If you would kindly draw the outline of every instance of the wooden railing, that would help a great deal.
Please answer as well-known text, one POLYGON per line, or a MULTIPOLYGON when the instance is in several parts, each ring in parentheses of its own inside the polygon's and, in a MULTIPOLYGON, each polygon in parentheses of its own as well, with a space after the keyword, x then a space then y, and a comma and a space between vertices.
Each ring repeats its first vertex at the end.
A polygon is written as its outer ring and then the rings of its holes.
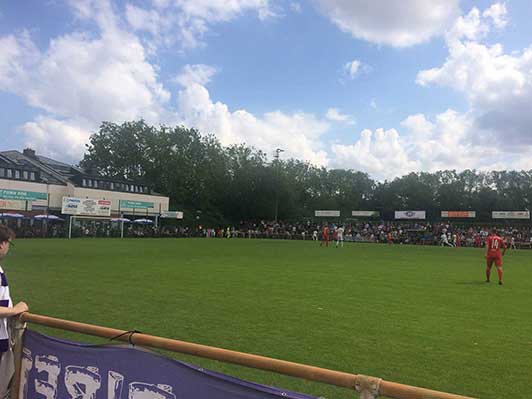
MULTIPOLYGON (((18 393, 20 382, 20 366, 22 349, 20 344, 24 323, 27 322, 73 332, 106 338, 116 338, 137 345, 168 350, 176 352, 273 372, 328 384, 357 391, 362 399, 372 399, 382 396, 397 399, 471 399, 473 398, 398 383, 359 374, 354 374, 327 369, 235 351, 166 338, 140 333, 134 333, 122 330, 77 322, 29 313, 23 313, 18 319, 19 330, 18 344, 15 348, 15 356, 17 364, 14 385, 17 389, 12 389, 18 393)), ((16 395, 12 395, 12 399, 18 399, 16 395)))

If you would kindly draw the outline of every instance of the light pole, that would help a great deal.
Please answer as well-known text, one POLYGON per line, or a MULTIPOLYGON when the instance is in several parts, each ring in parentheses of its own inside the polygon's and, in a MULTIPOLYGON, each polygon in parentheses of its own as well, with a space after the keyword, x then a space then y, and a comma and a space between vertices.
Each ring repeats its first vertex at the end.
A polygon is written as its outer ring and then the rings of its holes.
POLYGON ((278 208, 279 200, 278 196, 279 174, 279 157, 281 152, 284 152, 284 150, 278 147, 275 151, 275 156, 274 154, 275 162, 275 213, 275 217, 274 219, 276 223, 278 219, 278 208))

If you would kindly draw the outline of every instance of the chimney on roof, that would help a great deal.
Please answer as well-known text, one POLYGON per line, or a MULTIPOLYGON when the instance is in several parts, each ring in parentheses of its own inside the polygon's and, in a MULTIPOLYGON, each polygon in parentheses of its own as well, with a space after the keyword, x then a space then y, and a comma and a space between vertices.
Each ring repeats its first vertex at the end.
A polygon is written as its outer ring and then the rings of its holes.
POLYGON ((35 150, 32 149, 28 147, 23 150, 23 155, 24 155, 30 158, 36 159, 36 157, 35 150))

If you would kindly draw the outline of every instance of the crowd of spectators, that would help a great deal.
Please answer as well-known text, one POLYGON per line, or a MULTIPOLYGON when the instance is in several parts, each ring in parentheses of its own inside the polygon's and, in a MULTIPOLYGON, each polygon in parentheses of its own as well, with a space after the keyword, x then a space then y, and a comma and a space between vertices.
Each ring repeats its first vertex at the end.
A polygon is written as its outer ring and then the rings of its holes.
MULTIPOLYGON (((296 222, 270 221, 242 221, 238 225, 213 227, 206 227, 199 224, 193 227, 176 225, 132 224, 127 223, 122 226, 120 222, 112 222, 100 220, 80 220, 72 226, 72 237, 163 237, 248 238, 260 238, 302 240, 321 240, 324 225, 328 224, 330 228, 330 240, 334 240, 335 229, 341 225, 344 229, 344 241, 359 242, 458 246, 479 247, 483 246, 491 228, 492 224, 471 224, 446 222, 408 221, 352 221, 344 223, 309 220, 296 222)), ((6 221, 19 238, 29 238, 40 237, 59 238, 68 236, 68 222, 52 222, 25 223, 18 221, 6 221)), ((506 224, 498 226, 499 234, 510 244, 514 243, 518 247, 532 247, 532 226, 528 224, 506 224)))

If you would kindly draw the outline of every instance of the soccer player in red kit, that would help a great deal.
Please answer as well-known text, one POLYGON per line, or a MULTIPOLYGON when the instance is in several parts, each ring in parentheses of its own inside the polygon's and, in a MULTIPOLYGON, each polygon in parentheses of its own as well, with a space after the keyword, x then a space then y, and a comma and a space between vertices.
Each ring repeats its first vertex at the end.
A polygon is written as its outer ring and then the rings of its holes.
POLYGON ((326 225, 323 228, 322 237, 322 241, 320 242, 320 246, 325 245, 327 248, 329 245, 329 229, 328 224, 324 224, 326 225))
POLYGON ((504 256, 506 249, 506 245, 504 241, 501 237, 497 235, 496 229, 493 229, 490 236, 486 239, 486 249, 485 254, 487 266, 486 271, 486 282, 490 282, 490 277, 491 269, 494 262, 496 264, 499 281, 499 285, 502 285, 503 274, 502 263, 502 256, 504 256), (501 248, 503 249, 501 255, 501 248))

